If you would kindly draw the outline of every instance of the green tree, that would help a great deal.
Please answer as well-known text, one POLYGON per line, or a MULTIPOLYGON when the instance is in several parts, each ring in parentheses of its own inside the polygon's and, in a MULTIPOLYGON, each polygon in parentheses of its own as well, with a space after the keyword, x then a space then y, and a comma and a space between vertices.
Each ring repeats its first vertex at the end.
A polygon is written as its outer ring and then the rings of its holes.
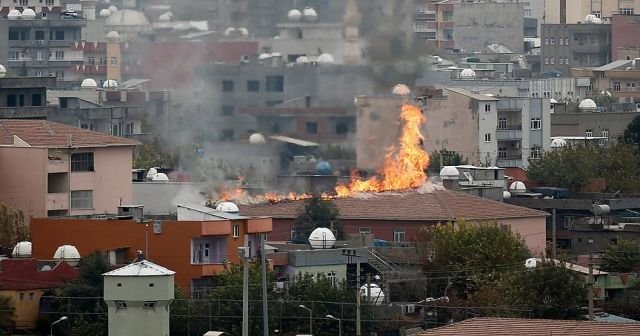
POLYGON ((337 239, 343 239, 343 229, 338 219, 340 215, 338 209, 335 205, 332 200, 324 199, 317 195, 315 195, 310 198, 306 199, 301 207, 295 220, 295 240, 306 241, 313 230, 319 227, 331 228, 336 236, 337 239))
POLYGON ((636 116, 630 123, 624 131, 622 135, 619 140, 624 143, 631 145, 636 149, 640 149, 640 116, 636 116))
POLYGON ((478 307, 496 307, 496 309, 489 308, 479 312, 484 316, 511 316, 556 319, 568 319, 577 318, 580 314, 580 307, 584 305, 586 293, 585 278, 578 273, 567 269, 563 263, 545 261, 535 269, 525 269, 523 264, 516 270, 504 272, 492 278, 486 277, 477 280, 478 290, 469 297, 467 304, 478 307))
POLYGON ((464 165, 468 164, 468 160, 460 154, 456 152, 445 149, 443 149, 436 151, 432 152, 429 156, 430 162, 430 167, 433 167, 434 170, 439 170, 443 166, 451 166, 464 165))
POLYGON ((0 336, 10 335, 15 327, 14 314, 14 308, 11 302, 11 298, 7 296, 0 296, 0 336))
POLYGON ((24 215, 22 211, 17 209, 12 208, 4 204, 0 204, 0 253, 2 248, 6 248, 7 252, 19 241, 29 240, 29 231, 24 222, 24 215))
POLYGON ((107 310, 106 305, 102 299, 104 284, 102 274, 110 270, 109 265, 101 252, 97 251, 82 258, 79 263, 78 268, 79 275, 75 280, 65 285, 62 290, 63 297, 73 298, 70 301, 64 300, 62 311, 66 311, 70 312, 69 321, 72 336, 91 335, 107 335, 107 310))
POLYGON ((494 274, 515 265, 523 264, 530 254, 523 239, 517 234, 494 223, 472 223, 460 220, 454 224, 446 224, 423 228, 418 233, 416 241, 417 248, 422 260, 423 268, 429 278, 434 278, 427 294, 437 297, 448 295, 453 295, 464 299, 470 293, 476 289, 473 278, 479 275, 484 276, 494 274))
POLYGON ((611 272, 619 272, 623 273, 628 272, 637 271, 640 265, 640 245, 637 241, 625 240, 620 240, 615 244, 609 244, 606 249, 602 259, 603 260, 602 267, 603 270, 611 272))

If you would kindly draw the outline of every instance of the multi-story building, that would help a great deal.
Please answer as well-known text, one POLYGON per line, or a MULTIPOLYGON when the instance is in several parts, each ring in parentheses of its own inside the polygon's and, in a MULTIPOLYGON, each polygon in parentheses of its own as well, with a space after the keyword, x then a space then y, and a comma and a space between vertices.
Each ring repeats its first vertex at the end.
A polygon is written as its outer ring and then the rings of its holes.
POLYGON ((27 221, 33 217, 41 217, 67 215, 80 215, 110 212, 115 212, 120 204, 132 202, 131 164, 133 148, 138 142, 44 120, 0 120, 0 175, 3 181, 3 186, 0 190, 0 201, 12 207, 22 210, 27 221))
POLYGON ((454 48, 466 52, 486 52, 489 45, 502 45, 514 53, 523 53, 524 25, 523 4, 519 2, 460 2, 454 6, 453 18, 454 24, 454 48))
POLYGON ((420 1, 416 1, 416 5, 414 29, 417 38, 429 41, 438 49, 449 50, 453 50, 454 46, 453 40, 454 34, 453 30, 454 28, 453 16, 454 6, 454 1, 449 0, 439 1, 433 1, 424 0, 420 1))
POLYGON ((211 286, 211 278, 223 271, 228 263, 239 264, 238 247, 244 246, 246 234, 251 248, 251 258, 259 254, 259 235, 272 232, 272 218, 245 217, 235 214, 217 211, 203 206, 189 205, 179 209, 178 220, 160 220, 150 221, 130 219, 117 219, 115 215, 100 219, 82 218, 37 218, 32 220, 31 231, 34 257, 49 256, 61 242, 73 244, 83 256, 97 250, 121 257, 122 261, 115 260, 115 263, 130 261, 136 257, 138 250, 145 251, 146 258, 174 270, 177 284, 182 288, 197 293, 200 288, 204 291, 211 286))
POLYGON ((606 95, 610 95, 613 104, 628 104, 633 105, 624 107, 623 110, 640 110, 640 59, 635 60, 618 60, 598 67, 587 69, 576 69, 573 71, 574 75, 579 75, 591 78, 592 89, 588 94, 592 96, 597 96, 605 92, 606 95))
POLYGON ((569 76, 571 68, 590 67, 596 67, 604 65, 611 61, 611 24, 601 24, 593 23, 575 24, 542 24, 541 68, 541 72, 546 73, 555 71, 560 73, 565 76, 569 76))
POLYGON ((545 12, 545 19, 544 23, 551 24, 575 24, 584 21, 587 15, 592 15, 606 22, 610 21, 613 15, 617 14, 626 15, 632 15, 636 13, 640 13, 640 3, 636 0, 569 0, 544 0, 545 12))
POLYGON ((0 54, 0 63, 6 65, 10 74, 25 76, 51 76, 57 78, 59 86, 68 85, 81 79, 70 70, 74 64, 82 64, 82 57, 80 53, 72 48, 72 42, 81 40, 81 31, 86 26, 87 22, 82 13, 75 12, 72 16, 63 11, 59 0, 49 0, 39 3, 39 6, 27 7, 28 1, 21 1, 21 5, 7 0, 2 2, 3 13, 9 13, 0 19, 0 36, 5 37, 0 40, 0 50, 4 50, 5 54, 0 54))
POLYGON ((614 14, 611 21, 612 29, 612 60, 628 59, 632 59, 640 57, 640 43, 637 38, 640 33, 640 12, 635 15, 624 15, 614 14))

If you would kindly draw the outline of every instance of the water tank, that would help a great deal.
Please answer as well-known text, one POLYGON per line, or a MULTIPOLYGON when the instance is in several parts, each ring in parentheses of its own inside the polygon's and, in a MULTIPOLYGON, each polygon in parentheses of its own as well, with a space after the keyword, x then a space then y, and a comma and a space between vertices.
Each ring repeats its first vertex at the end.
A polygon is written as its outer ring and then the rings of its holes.
POLYGON ((169 180, 168 176, 164 173, 157 173, 153 176, 152 181, 155 182, 168 182, 169 180))
POLYGON ((237 30, 233 27, 230 27, 226 28, 226 29, 224 33, 225 36, 229 36, 235 33, 236 31, 237 30))
POLYGON ((118 86, 118 82, 114 80, 106 80, 103 84, 103 88, 107 89, 112 88, 117 88, 118 86))
POLYGON ((318 57, 316 61, 319 63, 326 64, 331 64, 335 63, 335 59, 334 58, 331 54, 324 53, 319 56, 318 57))
POLYGON ((313 249, 330 249, 335 246, 336 238, 332 231, 327 228, 316 228, 310 235, 308 240, 313 249))
POLYGON ((293 9, 288 12, 287 17, 290 22, 298 22, 300 21, 302 17, 302 13, 300 10, 296 9, 293 9))
POLYGON ((309 61, 308 57, 304 56, 300 56, 296 59, 296 63, 301 64, 309 63, 309 61))
POLYGON ((235 214, 239 214, 240 211, 238 207, 235 203, 229 202, 222 202, 216 206, 216 211, 224 212, 229 213, 235 214))
POLYGON ((30 8, 25 8, 21 14, 21 16, 23 20, 27 20, 34 19, 36 16, 36 14, 34 10, 30 8))
POLYGON ((537 264, 537 258, 528 258, 525 262, 525 267, 529 269, 536 268, 537 264))
POLYGON ((610 212, 610 206, 605 204, 594 204, 592 207, 592 211, 594 215, 599 216, 606 214, 610 212))
POLYGON ((64 261, 68 263, 72 266, 77 266, 79 261, 81 257, 79 252, 75 246, 69 245, 63 245, 58 247, 54 254, 53 259, 57 261, 64 261))
POLYGON ((271 58, 271 54, 267 53, 262 53, 258 56, 258 60, 265 60, 269 58, 271 58))
POLYGON ((172 14, 171 12, 167 12, 162 14, 158 17, 158 21, 167 22, 171 21, 172 14))
POLYGON ((526 192, 526 187, 524 183, 520 181, 515 181, 510 185, 509 190, 512 194, 522 193, 526 192))
POLYGON ((15 258, 31 258, 32 256, 32 243, 28 241, 24 241, 17 243, 15 247, 13 248, 12 255, 15 258))
POLYGON ((567 141, 565 139, 557 138, 558 139, 553 139, 550 145, 551 148, 559 148, 564 147, 567 145, 567 141))
POLYGON ((96 89, 98 86, 97 82, 93 79, 89 78, 82 80, 81 87, 83 89, 96 89))
POLYGON ((318 15, 315 9, 310 7, 306 7, 302 12, 304 20, 308 22, 313 22, 317 20, 318 16, 318 15))
POLYGON ((441 179, 446 180, 455 180, 459 179, 459 172, 457 168, 453 166, 445 166, 440 170, 440 175, 441 179))
POLYGON ((319 175, 332 175, 333 171, 332 167, 330 163, 326 161, 319 161, 315 167, 315 173, 319 175))
POLYGON ((146 175, 146 179, 148 180, 152 180, 154 176, 158 173, 157 168, 153 167, 149 169, 146 175))
POLYGON ((251 144, 264 144, 266 143, 266 139, 265 138, 262 134, 258 133, 253 133, 249 138, 250 145, 251 144))
POLYGON ((509 191, 503 191, 503 199, 510 199, 512 195, 511 194, 509 191))
POLYGON ((591 99, 585 99, 581 101, 579 105, 579 109, 582 111, 595 111, 597 108, 597 106, 595 102, 591 99))
POLYGON ((118 32, 116 31, 109 31, 106 35, 106 39, 112 42, 115 42, 119 40, 120 38, 120 36, 118 32))
POLYGON ((108 7, 108 10, 112 13, 113 13, 119 10, 118 9, 116 6, 112 5, 108 7))
POLYGON ((5 66, 0 64, 0 78, 2 78, 6 77, 7 71, 5 66))
POLYGON ((376 305, 381 305, 384 301, 385 295, 381 288, 376 284, 369 284, 369 288, 367 288, 367 283, 360 288, 360 294, 362 298, 366 300, 369 294, 370 296, 370 302, 376 305))
POLYGON ((396 84, 392 89, 392 94, 397 95, 401 95, 405 96, 411 94, 411 90, 410 89, 407 85, 403 84, 396 84))
POLYGON ((246 37, 247 35, 248 37, 249 33, 248 29, 244 27, 241 27, 236 30, 241 34, 241 35, 246 37))
POLYGON ((105 18, 110 16, 112 12, 107 9, 102 9, 101 11, 100 9, 99 16, 101 17, 105 17, 105 18))
POLYGON ((475 79, 476 77, 475 71, 472 69, 463 69, 460 73, 460 79, 475 79))
POLYGON ((20 11, 16 9, 12 9, 14 10, 10 10, 6 17, 10 20, 15 20, 21 18, 21 14, 22 15, 20 11))

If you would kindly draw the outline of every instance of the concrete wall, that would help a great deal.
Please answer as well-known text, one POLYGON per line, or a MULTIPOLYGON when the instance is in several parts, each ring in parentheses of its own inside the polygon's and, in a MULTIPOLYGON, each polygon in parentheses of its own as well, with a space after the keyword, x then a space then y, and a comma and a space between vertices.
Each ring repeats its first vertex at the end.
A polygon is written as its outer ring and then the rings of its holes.
POLYGON ((93 209, 87 209, 71 210, 70 214, 75 215, 101 213, 117 213, 117 207, 122 204, 131 204, 133 199, 132 183, 131 178, 132 156, 132 147, 128 146, 98 148, 86 150, 80 149, 76 150, 76 153, 87 152, 94 152, 94 163, 95 171, 91 172, 71 172, 71 191, 82 190, 93 190, 93 209))
POLYGON ((40 298, 43 296, 43 290, 39 289, 32 289, 30 290, 0 290, 0 296, 9 297, 11 301, 9 305, 15 308, 14 315, 12 318, 16 323, 16 328, 32 329, 36 328, 38 320, 40 298))
POLYGON ((602 136, 602 131, 607 130, 610 138, 614 140, 621 136, 628 125, 638 114, 636 113, 628 113, 622 112, 618 113, 610 112, 602 113, 563 113, 561 114, 555 113, 551 115, 551 132, 550 136, 585 136, 586 130, 592 130, 593 136, 602 136))
POLYGON ((495 43, 503 45, 515 53, 522 53, 524 46, 523 40, 524 36, 523 31, 523 5, 520 3, 460 3, 455 6, 454 15, 454 44, 456 49, 463 49, 467 51, 486 51, 486 46, 495 43), (500 16, 495 14, 500 12, 500 16))
POLYGON ((554 71, 559 71, 565 76, 569 76, 571 68, 584 67, 596 67, 608 64, 611 60, 611 24, 546 24, 542 26, 541 67, 541 72, 554 71))
POLYGON ((45 217, 47 214, 46 204, 47 188, 47 161, 48 150, 44 148, 18 147, 0 147, 0 181, 2 181, 2 186, 0 189, 0 202, 14 208, 22 210, 25 216, 25 221, 28 225, 31 217, 45 217))
POLYGON ((285 271, 291 280, 298 275, 303 275, 307 273, 312 275, 319 276, 320 274, 324 274, 324 276, 332 272, 334 272, 336 276, 336 282, 339 283, 347 279, 347 264, 337 264, 335 265, 309 266, 299 266, 301 267, 287 266, 285 269, 285 271))
POLYGON ((132 186, 133 190, 133 199, 132 203, 138 205, 144 205, 144 213, 150 215, 167 215, 172 213, 176 213, 176 206, 180 203, 191 203, 204 204, 205 198, 200 192, 205 187, 196 183, 186 182, 133 182, 132 186))
POLYGON ((638 48, 638 37, 640 34, 640 26, 637 21, 640 20, 640 15, 613 15, 612 22, 612 60, 617 60, 626 58, 621 51, 625 48, 630 47, 638 48))

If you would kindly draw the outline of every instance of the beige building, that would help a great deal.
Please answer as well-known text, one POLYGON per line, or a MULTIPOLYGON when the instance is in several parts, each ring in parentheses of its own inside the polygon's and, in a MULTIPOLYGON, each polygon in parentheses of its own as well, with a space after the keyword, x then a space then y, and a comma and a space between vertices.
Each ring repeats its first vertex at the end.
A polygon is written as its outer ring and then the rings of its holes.
POLYGON ((134 335, 145 336, 169 336, 169 327, 170 313, 169 306, 174 297, 174 276, 175 272, 145 260, 140 260, 126 266, 104 274, 104 299, 108 307, 108 336, 134 335))
POLYGON ((608 91, 614 104, 633 104, 632 111, 640 111, 640 58, 635 60, 618 60, 602 66, 594 68, 573 69, 572 76, 582 76, 591 78, 592 90, 589 94, 593 96, 599 95, 604 91, 608 91))
POLYGON ((545 18, 544 23, 549 24, 573 24, 584 21, 587 15, 594 15, 606 22, 610 20, 614 14, 623 14, 628 15, 640 13, 640 1, 636 0, 626 0, 622 1, 618 0, 545 0, 545 18))
POLYGON ((0 202, 23 211, 28 222, 31 217, 82 215, 102 213, 116 213, 119 204, 130 204, 132 200, 132 188, 131 173, 133 148, 138 142, 130 140, 43 120, 0 120, 0 178, 3 182, 0 191, 0 202))

